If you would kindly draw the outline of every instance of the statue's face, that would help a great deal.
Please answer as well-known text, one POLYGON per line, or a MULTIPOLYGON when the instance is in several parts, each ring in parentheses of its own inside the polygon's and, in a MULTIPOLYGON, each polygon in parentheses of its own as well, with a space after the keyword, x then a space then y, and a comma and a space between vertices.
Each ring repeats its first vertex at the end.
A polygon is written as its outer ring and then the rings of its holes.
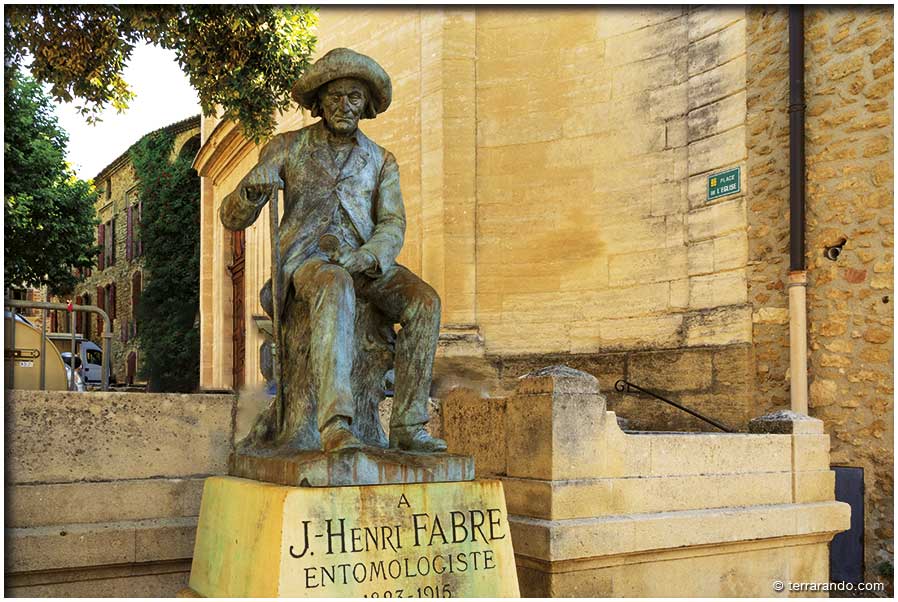
POLYGON ((367 101, 367 90, 365 84, 357 79, 349 78, 342 78, 330 82, 323 87, 320 97, 324 120, 329 128, 336 133, 346 135, 351 134, 356 130, 367 101))

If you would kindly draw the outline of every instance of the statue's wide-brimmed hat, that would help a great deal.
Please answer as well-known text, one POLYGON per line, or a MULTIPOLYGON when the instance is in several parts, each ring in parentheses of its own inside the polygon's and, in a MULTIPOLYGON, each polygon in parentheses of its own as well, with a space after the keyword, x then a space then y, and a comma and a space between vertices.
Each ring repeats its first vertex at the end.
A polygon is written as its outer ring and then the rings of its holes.
POLYGON ((316 101, 319 88, 330 81, 342 78, 355 78, 365 81, 368 85, 371 95, 371 102, 376 113, 382 113, 389 107, 392 97, 392 85, 388 74, 374 59, 346 48, 337 48, 328 52, 318 60, 297 80, 292 89, 292 96, 303 108, 311 109, 316 101))

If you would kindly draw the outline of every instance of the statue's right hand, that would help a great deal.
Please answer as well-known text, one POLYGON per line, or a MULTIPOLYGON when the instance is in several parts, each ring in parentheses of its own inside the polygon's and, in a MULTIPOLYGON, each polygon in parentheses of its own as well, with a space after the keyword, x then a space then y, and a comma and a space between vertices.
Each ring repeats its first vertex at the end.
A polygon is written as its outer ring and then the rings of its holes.
POLYGON ((284 190, 284 181, 278 177, 275 178, 258 181, 254 181, 244 182, 243 189, 249 194, 256 196, 271 194, 272 190, 284 190))

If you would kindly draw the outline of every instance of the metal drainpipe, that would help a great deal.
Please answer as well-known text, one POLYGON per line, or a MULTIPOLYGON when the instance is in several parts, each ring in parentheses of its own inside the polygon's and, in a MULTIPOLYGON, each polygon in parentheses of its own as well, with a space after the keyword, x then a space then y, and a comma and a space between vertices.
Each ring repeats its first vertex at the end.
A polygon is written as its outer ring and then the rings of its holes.
POLYGON ((808 415, 807 311, 806 300, 807 276, 805 254, 805 137, 804 70, 804 11, 802 5, 791 5, 789 9, 789 69, 790 91, 789 117, 790 165, 790 271, 788 280, 790 328, 790 380, 791 408, 793 412, 808 415))

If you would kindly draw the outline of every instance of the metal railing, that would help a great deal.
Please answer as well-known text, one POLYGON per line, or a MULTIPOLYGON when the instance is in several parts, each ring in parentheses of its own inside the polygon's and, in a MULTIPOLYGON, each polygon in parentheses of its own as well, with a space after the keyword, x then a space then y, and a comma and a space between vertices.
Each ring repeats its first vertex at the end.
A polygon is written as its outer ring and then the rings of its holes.
POLYGON ((664 397, 650 390, 646 389, 622 379, 616 382, 614 386, 615 390, 622 393, 629 393, 632 389, 646 394, 670 405, 695 417, 725 432, 731 433, 735 432, 721 423, 679 403, 664 397))
MULTIPOLYGON (((4 299, 4 308, 35 309, 41 309, 41 328, 40 351, 41 360, 40 377, 40 389, 44 390, 46 383, 46 324, 48 311, 59 310, 65 312, 69 317, 71 336, 71 376, 66 378, 74 380, 76 349, 76 338, 74 318, 75 312, 85 312, 98 314, 103 320, 104 324, 102 347, 101 387, 104 391, 109 389, 110 355, 112 334, 110 318, 105 311, 96 306, 71 304, 71 311, 68 304, 19 300, 4 299)), ((16 312, 12 311, 9 319, 12 324, 10 330, 10 348, 15 352, 15 329, 16 312)), ((6 388, 10 389, 14 388, 14 368, 10 372, 6 388)), ((72 389, 72 381, 68 386, 72 389)))

